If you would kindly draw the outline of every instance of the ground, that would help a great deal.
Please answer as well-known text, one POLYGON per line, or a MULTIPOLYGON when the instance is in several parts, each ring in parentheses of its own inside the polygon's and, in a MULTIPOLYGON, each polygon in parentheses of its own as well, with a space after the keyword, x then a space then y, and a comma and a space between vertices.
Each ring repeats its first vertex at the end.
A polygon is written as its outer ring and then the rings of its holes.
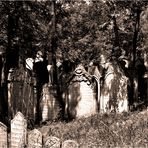
POLYGON ((58 137, 62 141, 69 139, 76 140, 79 144, 80 148, 94 148, 119 147, 117 148, 124 147, 130 147, 147 148, 148 146, 148 108, 147 110, 134 112, 124 113, 119 115, 115 114, 109 114, 111 115, 106 114, 102 115, 98 114, 90 117, 81 119, 77 119, 67 123, 65 122, 49 122, 48 121, 46 125, 40 125, 42 126, 36 128, 42 132, 44 138, 48 136, 54 136, 58 137))

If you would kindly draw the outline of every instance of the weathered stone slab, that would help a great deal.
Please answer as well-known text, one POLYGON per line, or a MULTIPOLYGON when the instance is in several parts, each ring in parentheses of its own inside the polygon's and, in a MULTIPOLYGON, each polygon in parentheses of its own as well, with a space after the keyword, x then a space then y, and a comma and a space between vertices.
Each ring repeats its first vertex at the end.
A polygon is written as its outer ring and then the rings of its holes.
POLYGON ((126 113, 128 110, 128 98, 127 83, 128 79, 124 74, 122 71, 121 72, 117 66, 115 70, 111 63, 108 63, 107 71, 106 72, 104 76, 102 89, 101 89, 100 106, 100 111, 103 113, 108 113, 112 112, 121 113, 125 111, 126 113))
POLYGON ((62 143, 62 148, 78 148, 79 146, 79 145, 76 141, 72 140, 67 140, 62 143))
POLYGON ((8 147, 7 144, 7 128, 4 124, 0 122, 0 148, 7 148, 8 147))
POLYGON ((26 119, 25 119, 23 114, 20 112, 18 112, 15 116, 13 120, 11 120, 11 148, 21 148, 25 146, 26 145, 26 141, 27 127, 27 123, 26 119))
POLYGON ((28 133, 28 148, 42 148, 42 136, 41 132, 36 129, 33 130, 28 133))
POLYGON ((97 113, 98 108, 97 103, 98 98, 97 94, 98 94, 96 87, 97 86, 97 82, 94 78, 94 81, 92 81, 93 76, 92 76, 87 72, 85 70, 83 66, 78 66, 75 71, 75 75, 74 75, 72 80, 70 82, 68 88, 68 92, 67 97, 68 95, 67 103, 68 101, 67 106, 68 114, 70 117, 71 118, 76 118, 87 117, 97 113))
POLYGON ((61 147, 61 143, 59 138, 52 136, 48 137, 47 138, 45 141, 44 148, 60 148, 61 147))
POLYGON ((59 106, 58 102, 53 94, 53 90, 54 89, 50 88, 49 87, 46 83, 43 87, 42 92, 41 104, 42 114, 42 121, 52 120, 57 118, 58 116, 59 110, 59 106))
POLYGON ((92 87, 91 89, 91 85, 90 85, 86 82, 82 81, 81 83, 80 81, 80 96, 81 98, 78 103, 77 110, 77 116, 78 118, 83 116, 87 117, 97 113, 97 103, 96 94, 94 90, 93 89, 92 87))

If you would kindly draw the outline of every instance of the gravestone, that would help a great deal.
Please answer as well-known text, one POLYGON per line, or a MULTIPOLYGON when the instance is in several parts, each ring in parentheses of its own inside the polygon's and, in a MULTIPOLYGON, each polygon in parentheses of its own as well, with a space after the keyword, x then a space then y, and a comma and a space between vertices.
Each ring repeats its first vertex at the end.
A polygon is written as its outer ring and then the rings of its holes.
POLYGON ((46 83, 43 87, 42 92, 41 104, 40 104, 42 112, 42 120, 43 122, 49 120, 53 120, 57 118, 59 113, 59 106, 58 101, 57 101, 55 96, 54 95, 53 88, 49 87, 46 83))
POLYGON ((79 145, 76 141, 72 140, 67 140, 62 143, 62 148, 78 148, 79 146, 79 145))
POLYGON ((24 119, 24 115, 20 112, 18 112, 15 116, 13 120, 11 120, 11 148, 20 148, 25 147, 26 143, 27 126, 27 122, 25 118, 24 119))
POLYGON ((24 65, 20 65, 20 67, 13 70, 9 71, 9 77, 8 82, 9 80, 8 87, 8 106, 9 114, 10 118, 14 117, 14 116, 19 110, 26 118, 27 116, 29 120, 30 119, 34 120, 35 112, 34 110, 35 106, 35 101, 33 89, 33 79, 31 75, 31 71, 23 66, 24 65))
POLYGON ((7 148, 7 128, 4 124, 0 122, 0 148, 7 148))
POLYGON ((60 139, 56 137, 52 136, 48 137, 47 138, 45 141, 44 148, 60 148, 61 146, 60 139))
POLYGON ((87 117, 97 113, 97 91, 96 87, 97 83, 95 78, 93 82, 92 79, 93 77, 87 72, 86 71, 83 66, 79 65, 75 70, 74 76, 73 77, 69 84, 68 88, 68 92, 67 97, 68 95, 67 104, 67 108, 68 116, 70 116, 70 118, 76 118, 87 117))
POLYGON ((28 133, 28 148, 42 148, 42 136, 41 132, 36 129, 33 130, 28 133))
POLYGON ((115 70, 111 63, 107 63, 107 70, 104 76, 103 83, 101 91, 100 104, 100 112, 103 113, 108 113, 112 112, 121 113, 125 111, 126 113, 128 110, 128 98, 127 83, 128 79, 127 78, 121 70, 120 72, 118 67, 117 66, 115 70))

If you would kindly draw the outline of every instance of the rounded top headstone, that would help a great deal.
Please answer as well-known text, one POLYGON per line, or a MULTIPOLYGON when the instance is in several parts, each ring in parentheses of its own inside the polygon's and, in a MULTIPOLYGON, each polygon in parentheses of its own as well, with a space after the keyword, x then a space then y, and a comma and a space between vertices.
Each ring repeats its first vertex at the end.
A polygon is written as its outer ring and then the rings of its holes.
POLYGON ((67 140, 63 142, 62 147, 63 148, 78 148, 79 146, 77 142, 73 140, 67 140))
POLYGON ((61 146, 60 139, 54 136, 50 136, 46 138, 48 139, 45 140, 44 148, 60 148, 61 146))

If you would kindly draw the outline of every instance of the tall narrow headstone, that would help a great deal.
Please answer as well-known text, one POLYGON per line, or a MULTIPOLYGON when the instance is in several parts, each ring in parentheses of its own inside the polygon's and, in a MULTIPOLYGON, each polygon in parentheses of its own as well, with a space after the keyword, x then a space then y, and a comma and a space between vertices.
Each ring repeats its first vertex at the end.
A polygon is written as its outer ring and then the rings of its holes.
POLYGON ((25 118, 24 119, 24 115, 20 112, 18 112, 15 116, 13 120, 11 120, 11 148, 20 148, 25 147, 26 143, 27 126, 27 122, 25 118))
POLYGON ((0 122, 0 148, 7 148, 7 128, 4 124, 0 122))
POLYGON ((62 143, 62 148, 78 148, 79 146, 79 145, 76 141, 72 140, 67 140, 62 143))
POLYGON ((45 141, 44 148, 60 148, 61 147, 61 143, 59 138, 52 136, 48 137, 47 138, 45 141))
POLYGON ((33 130, 28 133, 28 148, 42 148, 42 136, 41 132, 36 129, 33 130))
POLYGON ((53 88, 49 87, 46 83, 43 87, 42 92, 41 105, 40 103, 42 114, 42 121, 53 120, 57 118, 59 113, 59 105, 57 100, 54 94, 54 92, 53 88))

